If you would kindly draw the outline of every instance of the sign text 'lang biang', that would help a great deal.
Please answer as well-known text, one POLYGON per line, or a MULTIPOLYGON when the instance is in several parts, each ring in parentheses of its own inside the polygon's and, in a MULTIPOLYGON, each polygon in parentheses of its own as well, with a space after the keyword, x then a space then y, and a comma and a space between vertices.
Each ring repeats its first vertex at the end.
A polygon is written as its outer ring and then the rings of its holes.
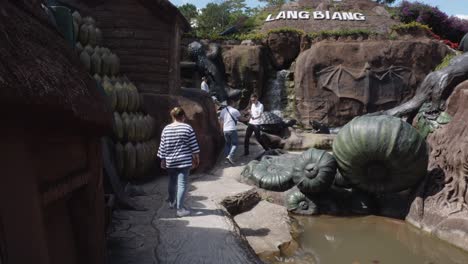
POLYGON ((308 11, 280 11, 275 17, 273 14, 269 14, 265 21, 268 22, 278 20, 308 20, 312 18, 315 20, 329 20, 350 21, 365 21, 366 17, 362 13, 346 12, 341 12, 319 11, 310 12, 308 11))

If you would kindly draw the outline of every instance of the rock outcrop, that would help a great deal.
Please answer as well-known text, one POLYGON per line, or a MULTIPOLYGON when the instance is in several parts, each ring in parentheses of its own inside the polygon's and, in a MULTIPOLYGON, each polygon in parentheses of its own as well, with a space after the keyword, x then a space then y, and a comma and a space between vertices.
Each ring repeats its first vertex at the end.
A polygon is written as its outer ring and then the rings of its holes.
POLYGON ((353 0, 341 1, 319 0, 301 0, 299 1, 292 1, 282 6, 280 11, 272 10, 270 19, 273 21, 265 21, 261 31, 266 32, 273 29, 286 27, 300 29, 308 33, 330 30, 343 30, 362 29, 381 33, 385 33, 389 30, 391 26, 399 22, 393 19, 383 6, 372 1, 368 0, 353 0), (343 14, 350 12, 354 14, 359 13, 365 16, 365 18, 359 17, 345 20, 343 14), (309 19, 303 15, 302 19, 297 13, 297 17, 290 13, 288 15, 287 11, 302 11, 308 12, 309 19), (321 12, 324 16, 318 15, 318 19, 314 19, 314 12, 321 12), (281 11, 286 11, 281 19, 281 11), (333 16, 334 12, 341 14, 333 16), (326 11, 330 12, 326 16, 326 11))
POLYGON ((400 104, 413 96, 417 87, 429 72, 435 68, 450 51, 446 45, 422 36, 413 39, 403 40, 368 40, 364 41, 346 40, 337 42, 325 40, 315 44, 308 50, 300 54, 296 61, 295 76, 295 91, 297 115, 299 120, 306 125, 312 120, 318 120, 329 126, 341 126, 356 116, 371 112, 388 109, 400 104))
POLYGON ((153 94, 147 93, 143 94, 144 104, 144 110, 149 114, 155 118, 156 127, 155 138, 158 139, 165 125, 169 124, 171 120, 169 113, 172 108, 176 106, 180 106, 185 110, 187 118, 187 123, 191 125, 194 129, 196 134, 197 140, 201 150, 200 155, 200 165, 197 171, 202 172, 207 171, 215 164, 219 154, 223 147, 224 141, 218 122, 214 105, 211 98, 207 94, 200 90, 196 89, 184 89, 182 96, 153 94))
POLYGON ((262 96, 262 91, 265 81, 267 64, 266 66, 266 51, 264 47, 259 45, 237 45, 233 46, 229 45, 224 45, 222 54, 225 67, 227 84, 231 88, 239 90, 244 90, 242 96, 240 104, 244 108, 248 103, 250 94, 255 93, 259 96, 262 96))
POLYGON ((271 64, 278 70, 285 69, 289 68, 291 64, 296 58, 299 54, 301 47, 301 35, 296 32, 273 32, 267 35, 266 44, 268 47, 271 54, 271 64))
POLYGON ((429 173, 424 182, 420 185, 406 220, 416 226, 428 231, 438 237, 468 251, 468 196, 467 192, 468 178, 468 80, 457 86, 447 103, 447 113, 453 117, 452 121, 429 136, 428 142, 432 149, 429 164, 429 173))

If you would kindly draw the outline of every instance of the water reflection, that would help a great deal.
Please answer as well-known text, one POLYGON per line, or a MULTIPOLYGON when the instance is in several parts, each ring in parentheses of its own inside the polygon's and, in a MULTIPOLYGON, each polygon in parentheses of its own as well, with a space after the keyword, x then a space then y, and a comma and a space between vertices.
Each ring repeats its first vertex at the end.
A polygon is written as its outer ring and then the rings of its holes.
POLYGON ((274 263, 298 263, 321 264, 339 264, 343 263, 358 264, 468 264, 468 253, 450 245, 419 230, 402 221, 387 218, 372 216, 348 218, 342 218, 326 216, 318 217, 295 217, 295 236, 302 248, 293 256, 278 258, 267 262, 274 263))

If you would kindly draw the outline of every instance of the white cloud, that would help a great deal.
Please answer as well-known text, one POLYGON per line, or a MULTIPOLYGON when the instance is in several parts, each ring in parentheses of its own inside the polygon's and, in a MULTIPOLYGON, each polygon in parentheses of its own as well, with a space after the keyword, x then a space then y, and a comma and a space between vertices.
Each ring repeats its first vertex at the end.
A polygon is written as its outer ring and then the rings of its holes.
POLYGON ((456 15, 455 16, 459 18, 468 20, 468 15, 458 14, 456 15))

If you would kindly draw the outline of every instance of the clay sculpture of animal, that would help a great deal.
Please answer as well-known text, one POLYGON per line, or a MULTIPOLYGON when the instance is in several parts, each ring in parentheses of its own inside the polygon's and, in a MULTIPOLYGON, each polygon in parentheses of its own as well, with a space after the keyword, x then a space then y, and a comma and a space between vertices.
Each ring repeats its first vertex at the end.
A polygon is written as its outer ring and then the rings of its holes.
POLYGON ((428 147, 423 137, 410 125, 399 118, 383 115, 378 116, 363 116, 355 118, 341 129, 333 143, 333 153, 342 176, 350 182, 353 187, 373 193, 398 192, 409 188, 417 184, 427 174, 428 156, 428 147))
POLYGON ((274 191, 290 191, 286 204, 290 211, 301 214, 316 214, 322 206, 328 207, 335 200, 336 204, 343 203, 338 201, 349 201, 349 207, 358 208, 352 212, 369 212, 373 210, 366 204, 372 204, 372 194, 394 193, 409 189, 417 185, 426 176, 428 161, 428 148, 424 138, 412 126, 400 119, 392 116, 380 115, 368 115, 355 118, 340 130, 333 144, 333 155, 324 150, 311 148, 299 155, 265 156, 259 161, 255 160, 248 164, 241 175, 261 188, 274 191))
POLYGON ((335 177, 337 165, 334 157, 326 151, 312 148, 302 153, 298 159, 297 158, 293 169, 292 176, 294 182, 301 191, 308 194, 326 191, 332 184, 335 177))

